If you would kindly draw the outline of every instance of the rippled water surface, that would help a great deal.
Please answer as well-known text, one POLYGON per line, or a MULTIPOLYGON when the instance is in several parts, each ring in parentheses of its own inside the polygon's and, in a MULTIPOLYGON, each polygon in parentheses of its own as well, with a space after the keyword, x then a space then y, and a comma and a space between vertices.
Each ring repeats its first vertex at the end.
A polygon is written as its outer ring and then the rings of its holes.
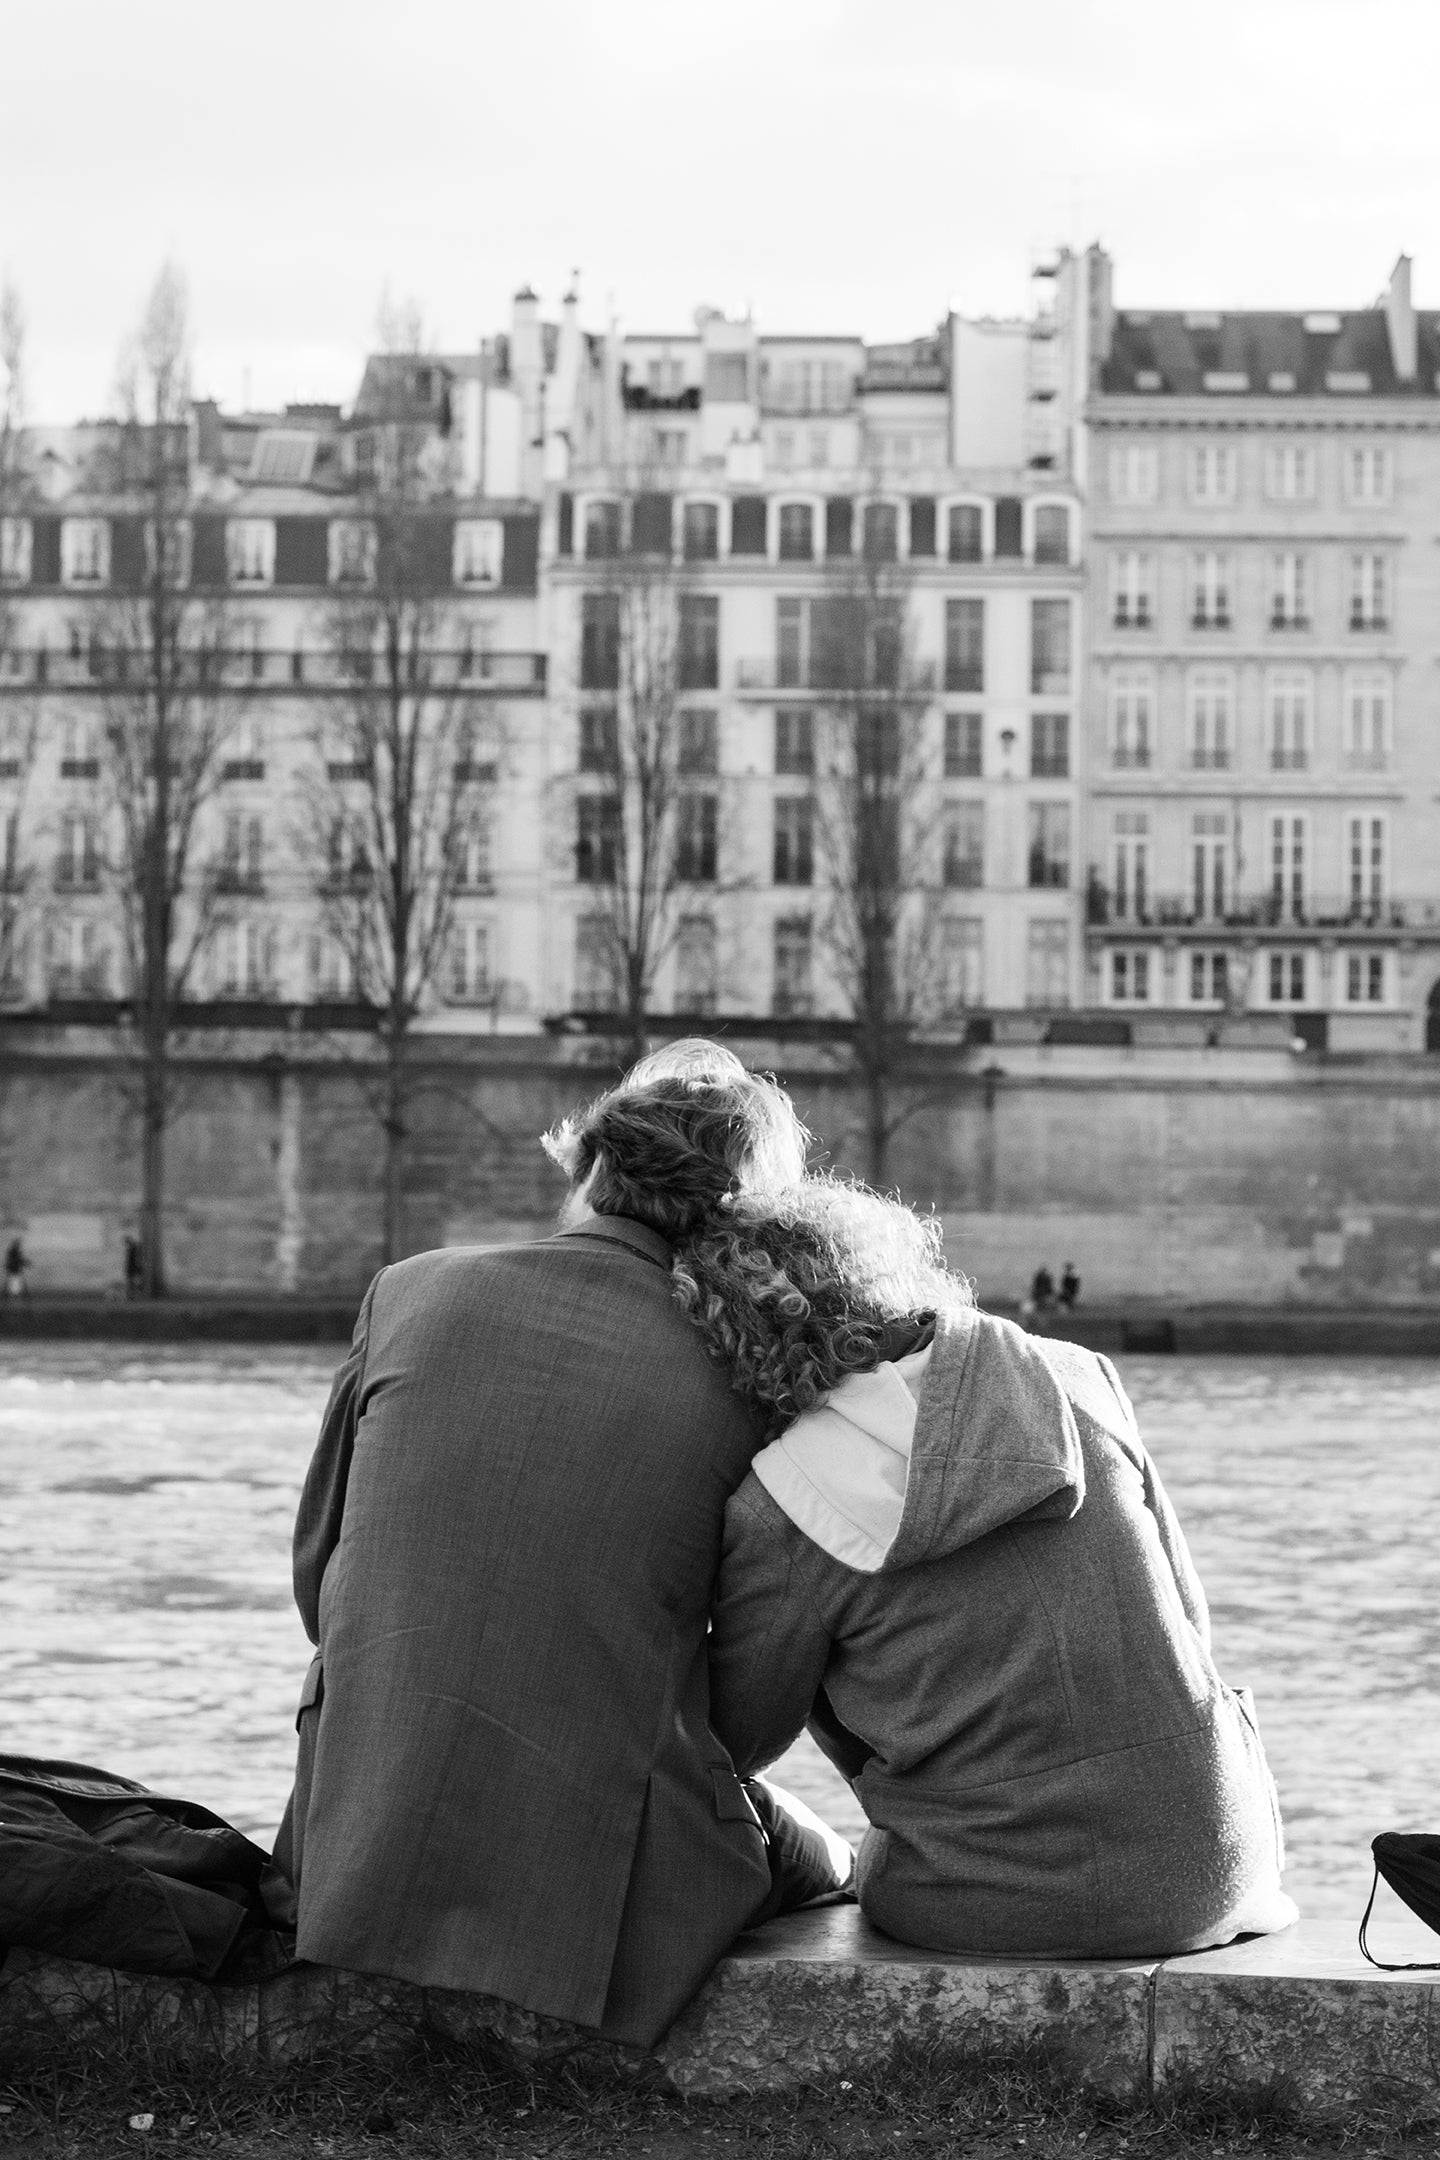
MULTIPOLYGON (((266 1840, 273 1831, 290 1781, 295 1696, 309 1655, 289 1591, 289 1527, 334 1362, 308 1351, 131 1352, 123 1346, 6 1345, 0 1361, 0 1685, 9 1750, 95 1762, 205 1802, 266 1840)), ((1440 1365, 1416 1361, 1132 1358, 1123 1366, 1145 1433, 1181 1514, 1211 1600, 1217 1658, 1228 1680, 1252 1685, 1288 1819, 1291 1887, 1309 1912, 1357 1913, 1369 1880, 1368 1838, 1382 1827, 1440 1828, 1440 1566, 1440 1365)), ((806 1741, 776 1773, 847 1829, 857 1825, 852 1798, 806 1741)))

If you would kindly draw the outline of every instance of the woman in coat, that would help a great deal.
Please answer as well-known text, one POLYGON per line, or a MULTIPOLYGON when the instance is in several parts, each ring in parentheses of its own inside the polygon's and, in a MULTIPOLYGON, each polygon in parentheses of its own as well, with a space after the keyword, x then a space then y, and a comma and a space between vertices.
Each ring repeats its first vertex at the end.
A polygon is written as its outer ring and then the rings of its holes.
POLYGON ((744 1777, 772 1762, 806 1726, 852 1784, 869 1820, 856 1877, 862 1910, 889 1935, 936 1950, 1102 1957, 1169 1955, 1288 1925, 1297 1911, 1281 1888, 1282 1840, 1275 1794, 1248 1697, 1225 1686, 1211 1658, 1207 1604, 1179 1526, 1114 1369, 1105 1358, 985 1315, 942 1264, 938 1228, 862 1189, 816 1179, 782 1195, 737 1201, 724 1224, 680 1251, 674 1265, 679 1298, 744 1397, 768 1416, 771 1437, 729 1504, 711 1639, 712 1724, 744 1777))

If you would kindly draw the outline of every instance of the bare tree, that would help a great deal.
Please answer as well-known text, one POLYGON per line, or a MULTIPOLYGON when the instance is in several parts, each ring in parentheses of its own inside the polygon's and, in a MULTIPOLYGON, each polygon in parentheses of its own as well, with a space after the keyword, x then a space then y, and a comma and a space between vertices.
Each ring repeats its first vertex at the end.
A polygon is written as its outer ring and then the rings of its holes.
POLYGON ((374 1012, 381 1054, 378 1072, 360 1062, 353 1068, 384 1134, 382 1239, 386 1262, 403 1253, 406 1149, 420 1079, 414 1055, 414 1031, 448 968, 464 971, 455 946, 457 897, 483 879, 494 784, 506 748, 497 728, 481 715, 470 687, 468 645, 449 601, 451 522, 437 507, 434 428, 410 417, 402 367, 396 363, 366 424, 361 489, 352 519, 331 525, 342 554, 335 567, 341 591, 323 626, 333 688, 318 726, 313 782, 304 806, 302 848, 317 868, 316 892, 325 935, 344 962, 344 988, 374 1012))
POLYGON ((141 1244, 144 1294, 158 1298, 165 1290, 165 1142, 175 1103, 174 1040, 196 963, 213 929, 216 878, 201 856, 205 807, 216 788, 224 732, 222 603, 191 591, 188 312, 185 280, 172 263, 156 279, 138 328, 122 357, 110 490, 131 503, 134 514, 112 521, 111 597, 93 603, 91 615, 75 627, 99 688, 101 793, 106 823, 105 878, 118 903, 128 980, 141 1130, 141 1244))
POLYGON ((683 709, 690 695, 718 687, 718 601, 693 591, 693 578, 674 556, 673 497, 641 486, 613 505, 613 531, 603 536, 604 568, 582 591, 580 735, 575 803, 575 876, 591 897, 582 928, 594 947, 588 957, 620 1025, 627 1063, 646 1051, 648 1013, 658 970, 676 942, 685 896, 716 884, 720 843, 719 788, 703 777, 716 771, 714 720, 706 708, 683 709))
POLYGON ((916 1032, 934 1017, 939 995, 935 796, 927 721, 932 692, 925 672, 913 658, 908 579, 883 528, 871 534, 858 556, 831 566, 812 630, 812 679, 824 694, 817 711, 816 802, 825 880, 818 933, 852 1022, 853 1058, 862 1089, 866 1176, 883 1185, 891 1141, 922 1102, 911 1082, 916 1032))
POLYGON ((0 999, 10 999, 21 993, 31 878, 27 843, 27 795, 38 735, 38 707, 31 686, 23 681, 23 620, 13 598, 14 589, 29 572, 22 555, 29 531, 18 516, 25 483, 24 315, 18 292, 8 279, 0 290, 0 669, 5 685, 0 712, 0 880, 0 999))

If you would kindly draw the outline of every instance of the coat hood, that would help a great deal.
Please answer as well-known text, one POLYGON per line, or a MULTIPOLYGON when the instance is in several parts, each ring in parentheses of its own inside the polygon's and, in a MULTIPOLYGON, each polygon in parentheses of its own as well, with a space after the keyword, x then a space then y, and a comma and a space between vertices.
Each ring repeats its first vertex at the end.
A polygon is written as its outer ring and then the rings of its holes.
POLYGON ((1024 1520, 1070 1518, 1084 1502, 1084 1477, 1079 1435, 1071 1403, 1039 1341, 1012 1324, 977 1311, 941 1315, 932 1345, 870 1372, 849 1376, 819 1408, 802 1416, 754 1460, 755 1474, 790 1519, 831 1556, 862 1572, 894 1571, 954 1552, 1001 1527, 1024 1520))

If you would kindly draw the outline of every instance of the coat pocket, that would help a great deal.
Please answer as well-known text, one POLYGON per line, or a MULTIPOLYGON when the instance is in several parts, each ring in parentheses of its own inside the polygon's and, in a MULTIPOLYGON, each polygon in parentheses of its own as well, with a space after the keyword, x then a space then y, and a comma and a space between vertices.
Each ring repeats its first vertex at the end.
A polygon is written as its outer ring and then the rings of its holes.
POLYGON ((313 1658, 303 1681, 296 1712, 296 1728, 298 1732, 302 1715, 309 1709, 319 1706, 323 1700, 323 1663, 321 1655, 318 1651, 313 1658))

